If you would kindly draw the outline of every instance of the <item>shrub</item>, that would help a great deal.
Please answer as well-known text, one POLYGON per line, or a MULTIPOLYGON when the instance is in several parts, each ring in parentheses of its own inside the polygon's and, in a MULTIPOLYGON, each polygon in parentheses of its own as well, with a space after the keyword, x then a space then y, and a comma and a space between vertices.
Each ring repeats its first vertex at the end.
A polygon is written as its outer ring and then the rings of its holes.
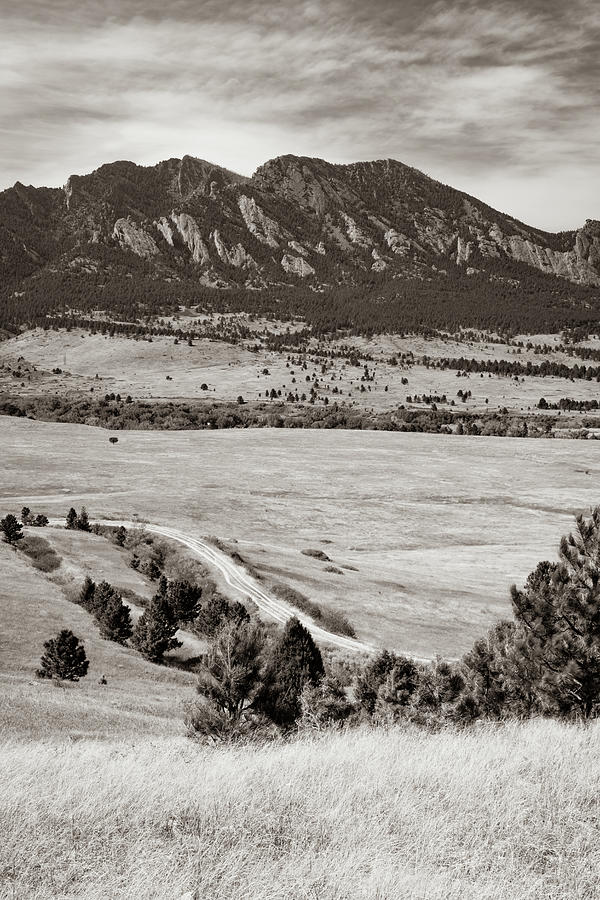
POLYGON ((292 587, 282 584, 274 584, 271 589, 275 595, 300 611, 305 613, 315 620, 325 629, 337 634, 352 637, 356 637, 355 629, 349 621, 341 612, 331 609, 322 607, 292 587))
POLYGON ((322 550, 318 549, 309 549, 311 548, 300 551, 303 555, 311 557, 324 562, 331 562, 330 558, 322 550))
POLYGON ((45 573, 52 572, 61 566, 62 559, 51 546, 48 541, 43 538, 35 536, 27 536, 20 545, 20 549, 30 558, 34 567, 39 570, 45 573))

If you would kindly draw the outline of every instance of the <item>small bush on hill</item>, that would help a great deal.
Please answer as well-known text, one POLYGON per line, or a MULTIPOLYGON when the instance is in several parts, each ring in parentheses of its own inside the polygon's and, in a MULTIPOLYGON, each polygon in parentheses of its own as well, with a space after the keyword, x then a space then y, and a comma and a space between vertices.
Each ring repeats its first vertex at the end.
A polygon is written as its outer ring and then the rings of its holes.
POLYGON ((321 561, 327 562, 331 561, 327 554, 323 551, 319 549, 312 549, 303 549, 301 552, 303 555, 311 557, 321 561))
POLYGON ((300 611, 305 613, 315 620, 324 628, 336 634, 352 637, 356 636, 355 629, 346 617, 340 612, 326 607, 322 607, 292 587, 282 584, 273 584, 271 589, 275 595, 300 611))
POLYGON ((54 571, 60 567, 62 560, 48 541, 43 538, 29 535, 24 538, 19 547, 31 560, 34 567, 42 572, 47 573, 54 571))

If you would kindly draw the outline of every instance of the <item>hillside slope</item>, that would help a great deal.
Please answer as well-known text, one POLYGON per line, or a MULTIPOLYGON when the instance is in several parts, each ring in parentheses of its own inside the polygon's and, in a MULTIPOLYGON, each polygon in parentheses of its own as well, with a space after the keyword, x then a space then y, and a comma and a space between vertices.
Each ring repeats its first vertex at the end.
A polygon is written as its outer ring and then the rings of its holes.
POLYGON ((597 837, 597 803, 600 781, 597 759, 598 723, 587 728, 540 721, 435 734, 403 728, 324 734, 260 748, 201 748, 182 738, 141 738, 131 742, 30 743, 9 739, 0 745, 0 766, 8 776, 0 823, 6 836, 0 852, 7 860, 2 870, 9 895, 38 900, 52 897, 211 900, 297 900, 301 897, 323 900, 409 900, 581 900, 596 897, 600 860, 597 837))
POLYGON ((87 176, 71 176, 63 189, 28 188, 19 183, 0 194, 0 277, 6 285, 3 304, 16 306, 38 284, 58 302, 76 306, 88 298, 103 303, 103 296, 131 292, 131 275, 144 284, 148 304, 156 293, 164 297, 209 289, 277 290, 305 287, 319 292, 347 286, 373 290, 398 290, 403 282, 420 281, 435 287, 473 279, 505 289, 533 281, 540 290, 582 303, 600 283, 600 222, 589 220, 577 231, 552 234, 528 226, 394 159, 337 166, 319 159, 284 156, 268 161, 250 179, 187 155, 146 168, 124 160, 103 166, 87 176))

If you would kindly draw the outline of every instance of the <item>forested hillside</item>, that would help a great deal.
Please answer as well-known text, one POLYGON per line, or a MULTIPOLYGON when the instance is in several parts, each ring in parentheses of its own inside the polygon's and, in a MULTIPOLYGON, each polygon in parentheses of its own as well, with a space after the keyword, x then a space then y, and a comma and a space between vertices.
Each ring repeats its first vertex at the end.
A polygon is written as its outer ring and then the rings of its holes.
POLYGON ((0 328, 39 324, 55 311, 104 309, 124 320, 170 311, 182 305, 218 310, 250 310, 289 319, 301 315, 317 334, 343 328, 362 333, 467 326, 508 331, 547 332, 597 322, 600 317, 600 223, 590 220, 578 231, 552 234, 529 227, 401 163, 389 160, 340 166, 313 159, 284 156, 266 163, 249 179, 189 156, 145 168, 125 161, 103 166, 89 176, 72 176, 63 189, 29 188, 19 183, 0 194, 0 328))

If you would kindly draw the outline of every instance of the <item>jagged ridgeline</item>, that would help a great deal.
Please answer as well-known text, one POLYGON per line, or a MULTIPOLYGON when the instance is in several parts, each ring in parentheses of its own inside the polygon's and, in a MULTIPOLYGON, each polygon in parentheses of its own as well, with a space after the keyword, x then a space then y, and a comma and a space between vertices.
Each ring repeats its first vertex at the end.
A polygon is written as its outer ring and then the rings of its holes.
POLYGON ((63 189, 25 187, 20 182, 0 195, 0 327, 40 324, 46 315, 59 311, 104 309, 130 320, 144 314, 167 313, 183 303, 211 310, 254 311, 289 318, 302 315, 317 333, 341 328, 362 332, 469 326, 532 332, 555 331, 567 325, 594 323, 600 319, 600 222, 589 220, 580 230, 553 234, 532 228, 393 159, 336 166, 322 160, 284 156, 265 163, 250 179, 188 155, 145 168, 126 161, 104 165, 88 176, 72 176, 63 189))

